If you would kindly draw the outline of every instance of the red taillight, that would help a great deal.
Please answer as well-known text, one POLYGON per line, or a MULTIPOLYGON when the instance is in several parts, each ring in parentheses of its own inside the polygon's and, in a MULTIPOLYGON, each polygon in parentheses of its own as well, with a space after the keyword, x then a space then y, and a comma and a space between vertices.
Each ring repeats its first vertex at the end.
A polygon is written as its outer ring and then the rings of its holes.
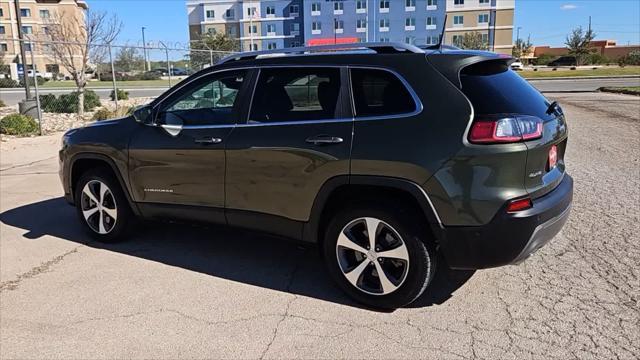
POLYGON ((528 209, 532 207, 532 202, 530 198, 525 198, 521 199, 513 200, 508 204, 507 211, 508 212, 516 212, 528 209))
POLYGON ((472 143, 482 144, 511 143, 536 139, 542 137, 543 129, 543 123, 541 119, 536 117, 519 115, 513 116, 498 116, 493 115, 489 116, 483 116, 475 119, 471 127, 469 134, 469 141, 472 143))
POLYGON ((556 166, 557 162, 557 147, 558 146, 554 145, 549 149, 548 160, 549 170, 553 169, 556 166))

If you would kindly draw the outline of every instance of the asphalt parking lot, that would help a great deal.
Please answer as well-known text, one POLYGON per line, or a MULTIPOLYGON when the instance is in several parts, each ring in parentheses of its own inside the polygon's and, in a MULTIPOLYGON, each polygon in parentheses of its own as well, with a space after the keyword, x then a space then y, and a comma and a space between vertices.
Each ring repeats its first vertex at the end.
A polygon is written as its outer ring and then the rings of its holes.
POLYGON ((631 359, 640 355, 640 119, 640 97, 608 94, 547 94, 563 105, 571 129, 566 162, 575 182, 574 206, 569 220, 562 233, 522 265, 474 272, 441 272, 430 289, 415 305, 389 313, 372 311, 354 304, 334 287, 313 247, 306 248, 263 235, 224 228, 204 228, 166 224, 144 224, 129 242, 108 246, 92 242, 83 232, 72 208, 64 202, 57 172, 57 151, 61 134, 37 138, 13 139, 1 143, 0 172, 0 358, 439 358, 564 359, 572 358, 631 359))

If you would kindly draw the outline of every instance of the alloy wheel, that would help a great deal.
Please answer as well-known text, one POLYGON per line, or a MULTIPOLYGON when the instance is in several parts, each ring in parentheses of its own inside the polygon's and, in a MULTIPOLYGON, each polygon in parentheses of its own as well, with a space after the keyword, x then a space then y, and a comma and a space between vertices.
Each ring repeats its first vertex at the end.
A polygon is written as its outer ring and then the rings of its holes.
POLYGON ((370 217, 364 217, 353 220, 344 227, 340 233, 336 245, 336 253, 340 269, 347 280, 360 291, 373 295, 387 295, 397 290, 403 283, 407 276, 409 268, 409 255, 407 247, 403 239, 394 228, 382 220, 370 217))
POLYGON ((117 205, 112 192, 106 184, 97 180, 88 181, 82 190, 81 199, 81 211, 86 222, 92 230, 99 234, 107 234, 112 231, 116 224, 117 218, 117 205))

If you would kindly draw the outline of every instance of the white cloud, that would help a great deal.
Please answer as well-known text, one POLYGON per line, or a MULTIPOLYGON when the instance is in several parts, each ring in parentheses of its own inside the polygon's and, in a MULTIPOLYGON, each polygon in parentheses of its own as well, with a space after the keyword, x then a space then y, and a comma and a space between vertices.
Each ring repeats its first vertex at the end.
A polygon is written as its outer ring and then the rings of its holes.
POLYGON ((559 8, 562 10, 572 10, 577 8, 577 5, 573 4, 564 4, 559 8))

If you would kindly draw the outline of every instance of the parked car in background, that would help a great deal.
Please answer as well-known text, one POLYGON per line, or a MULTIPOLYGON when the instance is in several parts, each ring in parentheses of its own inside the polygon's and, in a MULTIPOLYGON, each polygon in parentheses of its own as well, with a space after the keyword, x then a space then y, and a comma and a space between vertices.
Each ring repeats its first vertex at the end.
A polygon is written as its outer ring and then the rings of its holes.
MULTIPOLYGON (((493 53, 467 50, 424 50, 395 42, 278 50, 278 58, 270 51, 234 55, 187 78, 127 118, 103 121, 66 132, 59 155, 60 173, 66 200, 75 206, 82 225, 100 242, 125 240, 135 218, 216 223, 252 229, 318 245, 330 275, 345 292, 359 302, 379 308, 397 308, 416 300, 430 285, 439 263, 457 269, 479 269, 520 263, 552 239, 560 231, 568 217, 572 201, 573 180, 566 172, 564 157, 568 136, 565 116, 557 103, 550 101, 510 68, 511 59, 493 53)), ((216 241, 230 241, 224 235, 216 241)))
POLYGON ((172 75, 175 76, 185 76, 189 75, 187 71, 188 70, 186 70, 182 68, 172 68, 171 71, 172 75))
POLYGON ((524 70, 524 66, 520 59, 516 59, 510 66, 512 70, 520 71, 524 70))
POLYGON ((573 56, 562 56, 548 63, 549 68, 550 67, 567 66, 576 66, 576 58, 573 56))

